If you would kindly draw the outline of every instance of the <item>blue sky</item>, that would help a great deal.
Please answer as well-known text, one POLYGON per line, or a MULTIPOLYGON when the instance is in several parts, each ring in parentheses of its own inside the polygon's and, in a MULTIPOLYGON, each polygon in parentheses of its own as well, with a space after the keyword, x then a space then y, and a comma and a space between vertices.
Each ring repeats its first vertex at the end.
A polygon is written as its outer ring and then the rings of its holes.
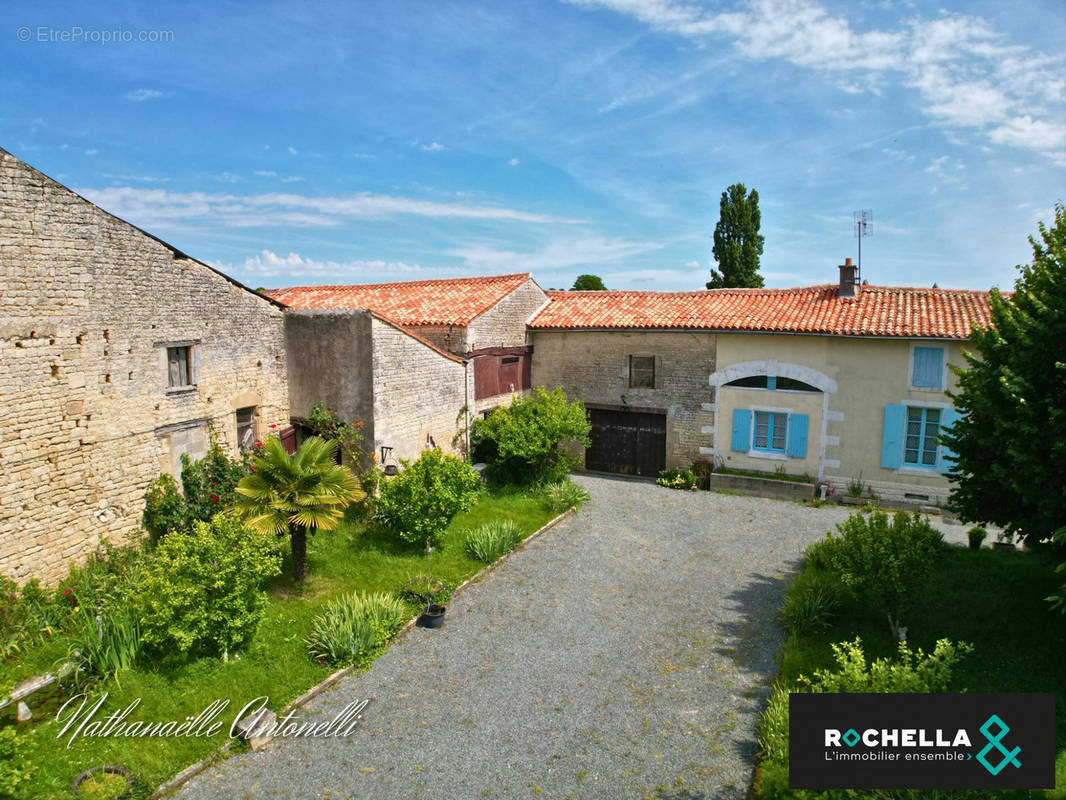
POLYGON ((855 255, 852 211, 873 209, 873 236, 863 242, 863 273, 872 284, 1008 287, 1031 252, 1026 238, 1066 194, 1066 8, 1060 0, 956 3, 771 0, 711 3, 694 0, 584 0, 573 2, 230 3, 212 3, 95 4, 38 2, 8 5, 0 38, 0 146, 131 222, 254 286, 365 282, 531 271, 543 287, 568 287, 580 272, 599 273, 611 288, 690 289, 707 281, 720 192, 736 180, 759 190, 766 244, 761 269, 770 287, 832 282, 843 257, 855 255))

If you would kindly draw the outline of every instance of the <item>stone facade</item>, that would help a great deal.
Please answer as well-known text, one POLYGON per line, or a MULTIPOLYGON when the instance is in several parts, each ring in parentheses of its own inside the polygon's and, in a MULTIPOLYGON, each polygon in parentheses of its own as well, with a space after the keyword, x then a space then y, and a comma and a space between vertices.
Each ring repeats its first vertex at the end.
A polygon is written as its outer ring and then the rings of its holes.
POLYGON ((523 284, 473 320, 467 325, 467 352, 489 348, 508 347, 519 347, 526 344, 526 325, 532 318, 547 302, 547 295, 531 278, 523 284))
POLYGON ((660 331, 573 331, 531 330, 533 344, 532 383, 550 390, 560 385, 569 396, 601 407, 662 410, 666 415, 666 464, 668 468, 684 467, 696 459, 705 458, 713 439, 711 433, 714 421, 708 376, 716 370, 716 336, 712 333, 660 331), (655 360, 655 388, 630 388, 629 356, 652 356, 655 360))
POLYGON ((452 440, 465 428, 464 419, 473 397, 473 377, 468 362, 458 357, 444 355, 401 329, 375 316, 371 323, 373 343, 373 437, 376 448, 391 446, 393 458, 415 459, 426 448, 434 444, 446 451, 463 450, 462 442, 452 440))
POLYGON ((0 575, 55 581, 67 572, 69 563, 83 561, 105 536, 116 542, 139 526, 145 487, 162 470, 171 471, 181 452, 202 453, 213 434, 232 450, 237 444, 237 409, 254 408, 252 435, 258 437, 289 419, 282 311, 275 304, 100 209, 0 149, 0 285, 5 309, 0 335, 0 575), (185 348, 184 379, 188 386, 171 387, 168 348, 185 348))

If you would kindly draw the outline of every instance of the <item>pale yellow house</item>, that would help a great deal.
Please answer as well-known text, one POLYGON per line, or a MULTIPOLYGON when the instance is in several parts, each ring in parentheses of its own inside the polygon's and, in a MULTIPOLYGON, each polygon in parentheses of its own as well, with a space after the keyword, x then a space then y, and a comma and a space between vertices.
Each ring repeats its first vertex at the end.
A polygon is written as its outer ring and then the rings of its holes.
POLYGON ((836 284, 788 289, 730 289, 693 292, 549 292, 550 304, 530 322, 534 385, 563 386, 570 395, 585 398, 593 425, 592 444, 584 456, 588 468, 650 476, 664 467, 683 467, 700 458, 734 469, 808 476, 842 491, 855 482, 883 498, 925 504, 942 502, 948 496, 951 455, 939 441, 939 432, 957 417, 946 392, 956 387, 950 365, 963 365, 962 351, 973 324, 989 323, 988 294, 980 291, 858 285, 849 258, 836 284))

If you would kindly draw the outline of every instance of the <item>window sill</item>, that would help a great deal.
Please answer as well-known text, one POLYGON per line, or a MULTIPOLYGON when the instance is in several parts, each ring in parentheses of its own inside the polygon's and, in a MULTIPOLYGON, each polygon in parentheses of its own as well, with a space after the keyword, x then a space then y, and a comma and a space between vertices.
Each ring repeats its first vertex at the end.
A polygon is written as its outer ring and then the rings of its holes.
POLYGON ((788 457, 786 454, 767 451, 749 450, 747 454, 750 457, 770 460, 783 461, 787 461, 788 457))
POLYGON ((901 475, 906 475, 930 477, 935 477, 940 475, 939 469, 934 466, 924 467, 911 465, 899 468, 896 472, 901 475))
POLYGON ((179 396, 194 393, 198 390, 198 385, 188 385, 190 386, 172 387, 168 387, 165 391, 166 396, 179 396))
POLYGON ((938 393, 942 393, 946 390, 943 386, 918 386, 913 385, 909 386, 909 391, 919 392, 938 393))

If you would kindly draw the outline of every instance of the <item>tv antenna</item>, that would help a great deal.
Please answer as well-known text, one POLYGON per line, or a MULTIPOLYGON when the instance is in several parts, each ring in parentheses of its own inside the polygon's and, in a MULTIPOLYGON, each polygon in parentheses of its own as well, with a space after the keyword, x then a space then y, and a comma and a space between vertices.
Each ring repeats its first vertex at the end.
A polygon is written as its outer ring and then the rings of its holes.
POLYGON ((858 249, 857 270, 858 274, 857 281, 861 281, 861 243, 863 238, 873 235, 872 224, 872 210, 866 209, 855 211, 853 215, 854 219, 853 226, 858 243, 858 249))

